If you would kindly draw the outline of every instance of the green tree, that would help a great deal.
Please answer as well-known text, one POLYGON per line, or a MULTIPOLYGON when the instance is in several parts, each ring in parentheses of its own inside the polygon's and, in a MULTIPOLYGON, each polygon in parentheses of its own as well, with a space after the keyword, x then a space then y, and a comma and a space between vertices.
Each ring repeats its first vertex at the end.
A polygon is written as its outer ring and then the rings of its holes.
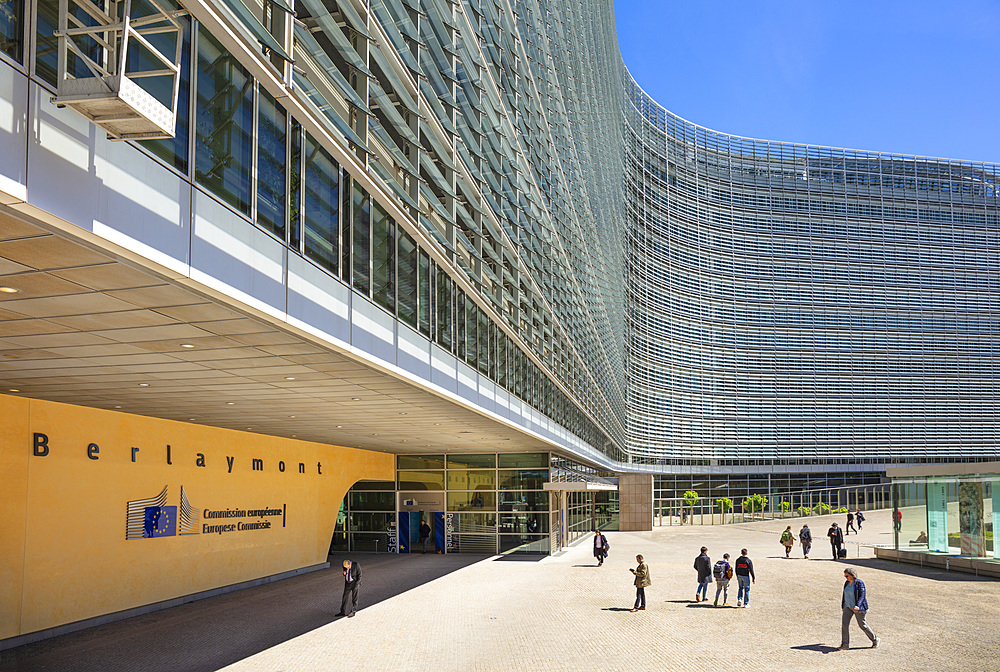
POLYGON ((791 506, 790 502, 786 501, 782 501, 780 504, 780 510, 783 512, 787 512, 790 510, 791 506))
POLYGON ((722 512, 727 512, 733 510, 733 502, 731 498, 721 498, 716 500, 716 503, 719 507, 722 512))
POLYGON ((743 502, 743 506, 744 510, 752 513, 761 512, 765 509, 768 503, 767 498, 759 494, 755 494, 746 498, 743 502))
POLYGON ((689 504, 694 505, 700 498, 699 494, 696 491, 691 490, 684 492, 683 497, 687 502, 689 504))

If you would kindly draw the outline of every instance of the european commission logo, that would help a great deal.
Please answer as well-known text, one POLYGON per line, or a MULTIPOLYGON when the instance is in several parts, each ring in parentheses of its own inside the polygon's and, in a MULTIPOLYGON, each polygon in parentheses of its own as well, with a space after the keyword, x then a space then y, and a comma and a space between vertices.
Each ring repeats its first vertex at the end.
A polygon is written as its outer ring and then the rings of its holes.
POLYGON ((129 501, 127 505, 126 524, 126 540, 152 538, 182 535, 199 534, 200 514, 190 503, 183 485, 181 489, 179 506, 167 506, 168 496, 168 486, 164 486, 163 490, 156 496, 144 499, 129 501))

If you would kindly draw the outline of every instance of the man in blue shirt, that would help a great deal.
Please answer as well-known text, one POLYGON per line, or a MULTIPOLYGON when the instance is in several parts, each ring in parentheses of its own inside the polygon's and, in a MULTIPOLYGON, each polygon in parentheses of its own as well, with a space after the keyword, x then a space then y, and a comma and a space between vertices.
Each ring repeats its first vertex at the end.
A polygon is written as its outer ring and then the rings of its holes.
POLYGON ((869 608, 866 597, 865 585, 857 576, 856 571, 852 568, 846 568, 844 572, 845 581, 842 600, 842 642, 839 649, 844 650, 849 649, 849 628, 852 617, 856 618, 858 625, 872 642, 872 648, 878 647, 880 640, 866 623, 866 615, 869 608))

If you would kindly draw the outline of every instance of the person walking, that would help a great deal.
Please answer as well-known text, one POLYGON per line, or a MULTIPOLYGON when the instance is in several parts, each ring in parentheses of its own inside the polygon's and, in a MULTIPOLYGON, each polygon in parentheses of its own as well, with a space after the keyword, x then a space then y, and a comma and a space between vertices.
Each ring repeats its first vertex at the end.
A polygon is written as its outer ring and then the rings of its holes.
POLYGON ((857 576, 856 570, 847 567, 844 571, 845 582, 842 599, 842 640, 839 650, 849 649, 849 628, 852 617, 856 619, 859 626, 871 641, 871 648, 879 647, 880 639, 866 623, 866 617, 869 607, 866 597, 866 589, 864 584, 857 576))
POLYGON ((421 518, 419 528, 419 536, 422 547, 422 553, 425 554, 427 547, 428 539, 431 533, 431 529, 424 519, 421 518))
POLYGON ((728 589, 731 577, 733 576, 733 571, 728 561, 730 557, 729 553, 725 553, 722 560, 718 561, 713 568, 713 575, 715 579, 717 587, 714 603, 714 607, 719 607, 718 603, 720 592, 723 596, 723 606, 728 606, 728 589))
POLYGON ((751 583, 755 583, 755 576, 752 561, 748 558, 748 549, 744 548, 741 551, 741 555, 735 562, 735 573, 738 583, 738 596, 737 607, 749 608, 749 596, 751 583))
POLYGON ((343 560, 343 572, 345 579, 345 584, 340 612, 335 615, 339 617, 345 616, 350 617, 354 617, 357 608, 359 587, 362 573, 358 561, 343 560), (350 612, 346 612, 349 598, 351 599, 351 608, 350 612))
POLYGON ((856 524, 857 522, 857 527, 858 531, 862 530, 862 524, 865 518, 860 508, 858 508, 855 517, 856 524))
POLYGON ((608 554, 609 545, 604 535, 599 530, 595 530, 594 544, 593 551, 594 556, 598 561, 598 567, 602 566, 604 560, 608 554))
POLYGON ((781 535, 780 542, 785 547, 786 558, 789 558, 792 549, 794 544, 794 536, 790 524, 781 535))
POLYGON ((901 524, 902 514, 901 509, 895 508, 892 515, 894 530, 897 532, 901 531, 901 524))
POLYGON ((857 531, 854 527, 854 521, 855 515, 848 509, 847 518, 847 524, 844 531, 845 535, 849 535, 852 529, 857 535, 857 531))
POLYGON ((837 523, 833 522, 831 527, 828 531, 828 536, 830 540, 832 549, 833 559, 836 560, 839 558, 841 550, 843 546, 844 540, 843 534, 837 523))
POLYGON ((812 539, 811 531, 807 524, 803 524, 803 526, 800 530, 799 535, 800 542, 805 560, 808 559, 808 555, 811 549, 812 539))
POLYGON ((644 561, 642 554, 636 556, 636 560, 638 564, 637 568, 629 570, 635 577, 634 584, 636 588, 636 600, 632 612, 646 609, 645 596, 644 589, 652 584, 651 583, 648 566, 644 561))
POLYGON ((700 555, 695 558, 694 567, 698 573, 698 587, 696 591, 696 602, 707 601, 707 595, 708 585, 712 580, 712 563, 707 553, 708 547, 701 547, 700 555))

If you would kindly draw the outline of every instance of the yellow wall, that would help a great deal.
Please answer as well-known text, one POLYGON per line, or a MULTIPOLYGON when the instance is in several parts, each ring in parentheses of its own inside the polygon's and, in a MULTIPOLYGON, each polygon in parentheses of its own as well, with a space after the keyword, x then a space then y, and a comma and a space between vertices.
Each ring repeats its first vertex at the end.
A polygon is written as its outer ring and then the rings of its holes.
POLYGON ((324 562, 341 501, 350 485, 361 479, 393 480, 394 459, 392 455, 0 395, 0 586, 0 639, 324 562), (180 507, 181 485, 195 510, 281 509, 284 515, 200 520, 199 526, 269 521, 272 528, 125 540, 128 501, 155 497, 167 486, 167 506, 180 507), (34 456, 34 433, 48 436, 48 455, 34 456), (253 457, 263 460, 263 470, 252 470, 253 457), (87 454, 90 443, 100 447, 92 460, 87 454), (205 466, 196 465, 201 453, 205 466), (227 458, 234 458, 231 473, 227 458))

